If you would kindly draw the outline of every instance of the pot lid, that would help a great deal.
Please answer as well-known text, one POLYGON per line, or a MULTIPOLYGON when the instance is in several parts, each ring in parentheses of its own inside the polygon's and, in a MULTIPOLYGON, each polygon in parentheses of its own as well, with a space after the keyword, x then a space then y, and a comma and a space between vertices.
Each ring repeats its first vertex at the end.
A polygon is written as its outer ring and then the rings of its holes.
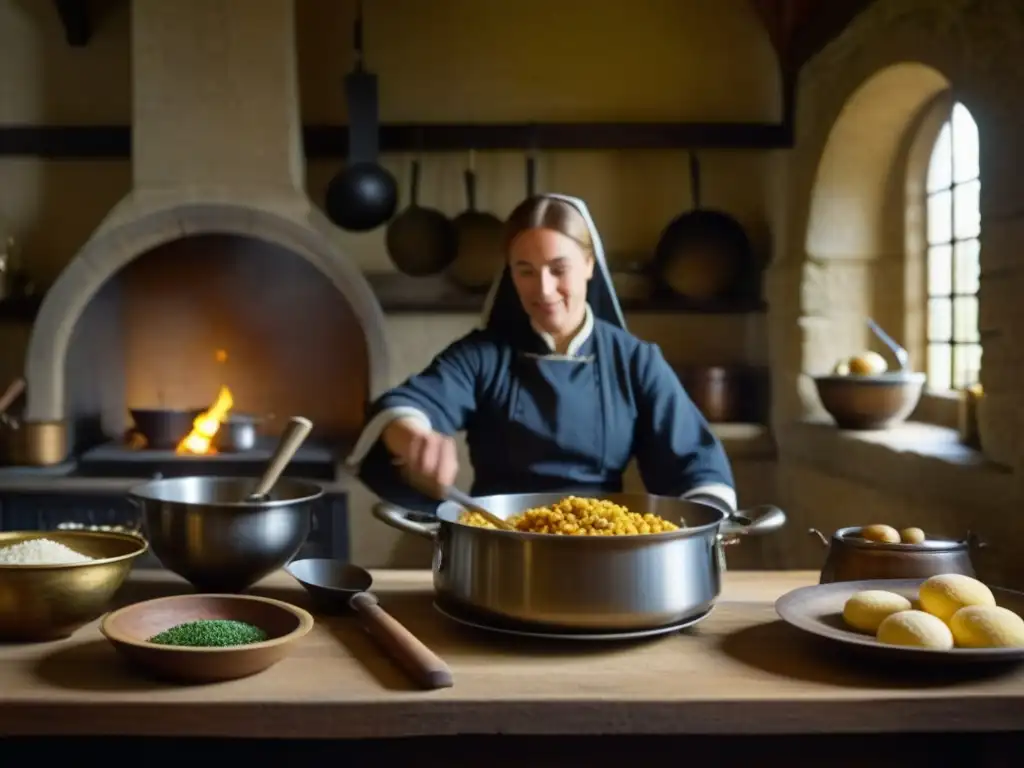
POLYGON ((833 534, 833 541, 840 542, 845 545, 857 548, 883 549, 904 552, 948 552, 966 549, 970 542, 970 536, 961 540, 956 540, 932 535, 925 531, 925 541, 917 544, 894 543, 894 544, 871 541, 862 538, 858 535, 864 526, 852 526, 839 529, 833 534))

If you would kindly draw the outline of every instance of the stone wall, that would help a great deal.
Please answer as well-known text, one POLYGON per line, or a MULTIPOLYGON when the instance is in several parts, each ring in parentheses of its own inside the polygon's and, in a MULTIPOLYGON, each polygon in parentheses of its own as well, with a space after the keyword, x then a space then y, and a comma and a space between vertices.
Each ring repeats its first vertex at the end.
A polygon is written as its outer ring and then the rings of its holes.
POLYGON ((780 447, 780 495, 792 517, 787 548, 793 566, 817 564, 821 558, 804 534, 810 524, 825 530, 870 522, 914 523, 956 536, 970 529, 1000 545, 979 558, 990 576, 1004 582, 1024 582, 1024 568, 1015 564, 1022 525, 1014 509, 1020 494, 1019 470, 1024 454, 1019 438, 1024 392, 1019 386, 1024 315, 1019 309, 1024 273, 1015 245, 1024 233, 1024 156, 1019 142, 1024 116, 1019 96, 1024 74, 1024 6, 1011 0, 883 0, 859 16, 847 31, 807 66, 799 85, 796 150, 775 160, 786 185, 786 206, 777 220, 774 262, 769 285, 774 420, 780 447), (954 445, 949 435, 909 425, 884 437, 859 438, 803 424, 822 415, 807 374, 824 373, 837 358, 870 345, 863 317, 870 312, 913 349, 924 323, 907 284, 914 279, 915 263, 907 261, 907 228, 920 213, 907 208, 907 166, 929 107, 949 89, 970 110, 980 128, 982 181, 981 328, 984 351, 982 382, 986 393, 980 413, 983 456, 954 445))

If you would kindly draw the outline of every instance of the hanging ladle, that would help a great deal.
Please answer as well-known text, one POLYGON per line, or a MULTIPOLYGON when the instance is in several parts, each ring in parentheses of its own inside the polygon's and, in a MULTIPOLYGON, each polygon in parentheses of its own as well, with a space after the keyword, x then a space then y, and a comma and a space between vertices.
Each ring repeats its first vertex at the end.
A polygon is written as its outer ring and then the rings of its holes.
POLYGON ((311 421, 303 417, 291 417, 267 466, 253 491, 246 497, 245 501, 254 502, 265 500, 302 444, 311 432, 313 425, 311 421))

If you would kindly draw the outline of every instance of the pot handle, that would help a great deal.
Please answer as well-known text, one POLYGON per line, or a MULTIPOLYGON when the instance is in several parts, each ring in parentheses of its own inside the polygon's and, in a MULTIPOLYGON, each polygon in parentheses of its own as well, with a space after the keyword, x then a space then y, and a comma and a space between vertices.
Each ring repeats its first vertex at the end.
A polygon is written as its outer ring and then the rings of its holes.
POLYGON ((413 513, 385 502, 381 502, 374 505, 372 509, 373 516, 384 523, 399 530, 426 538, 433 542, 440 524, 426 524, 409 519, 409 515, 413 513))
POLYGON ((733 513, 721 524, 720 535, 725 536, 739 536, 762 535, 774 532, 783 527, 786 521, 786 514, 779 508, 772 505, 762 505, 746 511, 741 510, 733 513))

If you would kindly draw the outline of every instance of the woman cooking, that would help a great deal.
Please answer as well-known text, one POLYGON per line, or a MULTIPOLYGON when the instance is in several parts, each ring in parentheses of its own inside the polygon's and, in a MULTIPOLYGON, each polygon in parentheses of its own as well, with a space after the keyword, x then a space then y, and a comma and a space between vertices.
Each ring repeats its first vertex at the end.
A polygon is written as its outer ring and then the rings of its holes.
POLYGON ((416 511, 433 512, 439 502, 414 489, 453 485, 459 467, 453 434, 464 429, 475 476, 471 495, 569 491, 594 495, 621 491, 623 470, 634 456, 648 493, 705 502, 731 512, 736 506, 733 476, 725 452, 656 346, 629 334, 609 276, 599 235, 583 201, 558 195, 540 195, 525 200, 509 215, 505 235, 508 262, 485 301, 482 325, 443 350, 425 370, 378 398, 348 463, 360 465, 360 478, 373 492, 390 503, 416 511))

